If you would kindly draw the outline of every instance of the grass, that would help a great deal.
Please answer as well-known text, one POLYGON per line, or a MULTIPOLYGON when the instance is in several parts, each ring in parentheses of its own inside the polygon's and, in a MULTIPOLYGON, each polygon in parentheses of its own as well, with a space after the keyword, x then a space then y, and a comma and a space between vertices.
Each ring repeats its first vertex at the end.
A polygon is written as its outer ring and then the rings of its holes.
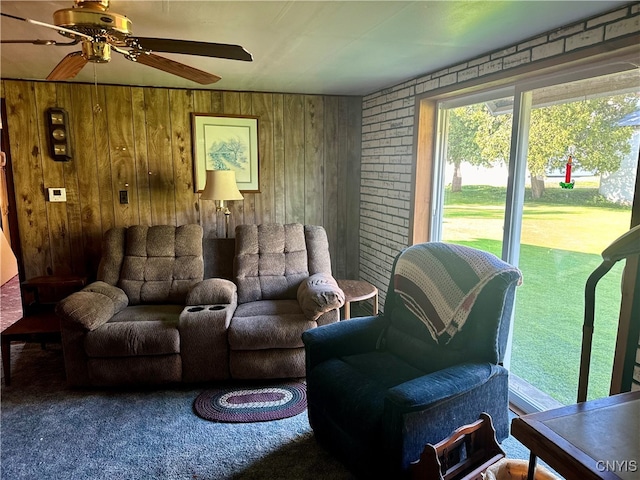
MULTIPOLYGON (((558 186, 551 184, 546 187, 544 195, 541 199, 533 200, 530 187, 525 189, 525 203, 532 205, 573 205, 600 206, 615 210, 629 210, 628 206, 621 205, 610 202, 598 192, 598 186, 596 182, 580 182, 576 188, 569 190, 562 189, 558 186)), ((483 185, 469 185, 463 187, 462 192, 451 192, 448 186, 445 191, 445 204, 460 205, 480 205, 503 206, 506 189, 502 187, 483 185)))
MULTIPOLYGON (((525 197, 519 269, 523 272, 524 282, 518 290, 510 370, 566 405, 576 401, 584 309, 584 286, 589 275, 601 262, 601 251, 629 228, 630 210, 605 201, 597 194, 597 188, 583 188, 570 191, 548 188, 542 200, 533 202, 528 191, 525 197)), ((489 251, 499 256, 501 252, 505 189, 500 187, 468 186, 458 193, 445 195, 444 239, 489 251)), ((598 283, 589 391, 589 399, 608 395, 620 303, 620 282, 623 265, 622 261, 598 283)))

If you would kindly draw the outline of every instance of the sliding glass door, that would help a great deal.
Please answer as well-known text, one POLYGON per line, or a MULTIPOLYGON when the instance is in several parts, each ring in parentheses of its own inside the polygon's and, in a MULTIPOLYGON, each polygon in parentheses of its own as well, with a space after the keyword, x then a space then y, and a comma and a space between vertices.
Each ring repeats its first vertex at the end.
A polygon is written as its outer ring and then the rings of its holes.
MULTIPOLYGON (((432 239, 464 244, 490 251, 519 266, 523 273, 525 283, 518 289, 508 362, 512 375, 512 391, 531 411, 576 401, 584 309, 584 287, 588 276, 602 261, 600 254, 613 240, 629 229, 634 186, 638 165, 640 78, 637 70, 611 74, 591 74, 576 80, 558 78, 515 88, 513 95, 504 95, 504 91, 484 94, 484 98, 455 99, 442 102, 439 109, 438 178, 436 185, 436 223, 432 239)), ((608 396, 620 304, 620 286, 623 264, 619 263, 599 284, 589 392, 589 398, 608 396)))
MULTIPOLYGON (((576 401, 584 309, 584 288, 589 275, 602 261, 600 254, 610 243, 629 229, 634 186, 638 160, 638 126, 632 125, 638 106, 638 73, 631 72, 581 80, 531 90, 531 104, 526 161, 526 179, 520 243, 519 266, 526 280, 518 291, 513 336, 511 372, 535 387, 520 393, 532 395, 532 403, 545 407, 550 399, 567 405, 576 401)), ((599 283, 590 381, 589 398, 600 398, 608 395, 621 299, 620 289, 623 263, 619 263, 599 283)))

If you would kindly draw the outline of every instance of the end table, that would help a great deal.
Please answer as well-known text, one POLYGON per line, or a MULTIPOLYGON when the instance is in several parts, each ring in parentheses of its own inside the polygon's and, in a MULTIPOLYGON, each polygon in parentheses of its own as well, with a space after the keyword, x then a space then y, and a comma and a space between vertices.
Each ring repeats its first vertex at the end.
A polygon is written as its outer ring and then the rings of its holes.
POLYGON ((365 281, 357 280, 346 280, 343 279, 337 280, 338 286, 342 289, 345 294, 344 315, 344 319, 351 319, 351 308, 350 303, 354 301, 360 301, 373 298, 373 315, 378 315, 378 289, 373 285, 365 281))
POLYGON ((11 377, 10 350, 12 341, 39 342, 43 344, 60 340, 60 324, 58 318, 53 311, 56 301, 81 288, 87 283, 87 277, 81 276, 41 276, 27 280, 21 284, 24 292, 32 295, 32 303, 26 302, 23 308, 24 316, 0 333, 0 339, 4 377, 6 386, 10 385, 11 377))

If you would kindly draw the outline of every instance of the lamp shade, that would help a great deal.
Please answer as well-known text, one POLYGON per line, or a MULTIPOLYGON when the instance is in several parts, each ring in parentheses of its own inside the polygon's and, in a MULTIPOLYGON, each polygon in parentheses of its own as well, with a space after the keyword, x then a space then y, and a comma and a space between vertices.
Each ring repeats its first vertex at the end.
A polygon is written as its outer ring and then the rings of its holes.
POLYGON ((241 200, 244 198, 238 189, 236 183, 235 172, 231 170, 206 170, 206 184, 200 198, 206 200, 241 200))

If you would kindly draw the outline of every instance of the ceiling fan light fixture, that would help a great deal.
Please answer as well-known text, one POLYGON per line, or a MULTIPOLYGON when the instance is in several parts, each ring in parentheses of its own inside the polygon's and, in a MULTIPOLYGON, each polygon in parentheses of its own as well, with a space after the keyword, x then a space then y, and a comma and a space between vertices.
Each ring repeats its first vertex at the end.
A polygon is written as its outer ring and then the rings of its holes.
POLYGON ((106 63, 110 61, 111 57, 111 45, 104 40, 98 39, 94 41, 82 41, 82 54, 88 61, 96 63, 106 63))

